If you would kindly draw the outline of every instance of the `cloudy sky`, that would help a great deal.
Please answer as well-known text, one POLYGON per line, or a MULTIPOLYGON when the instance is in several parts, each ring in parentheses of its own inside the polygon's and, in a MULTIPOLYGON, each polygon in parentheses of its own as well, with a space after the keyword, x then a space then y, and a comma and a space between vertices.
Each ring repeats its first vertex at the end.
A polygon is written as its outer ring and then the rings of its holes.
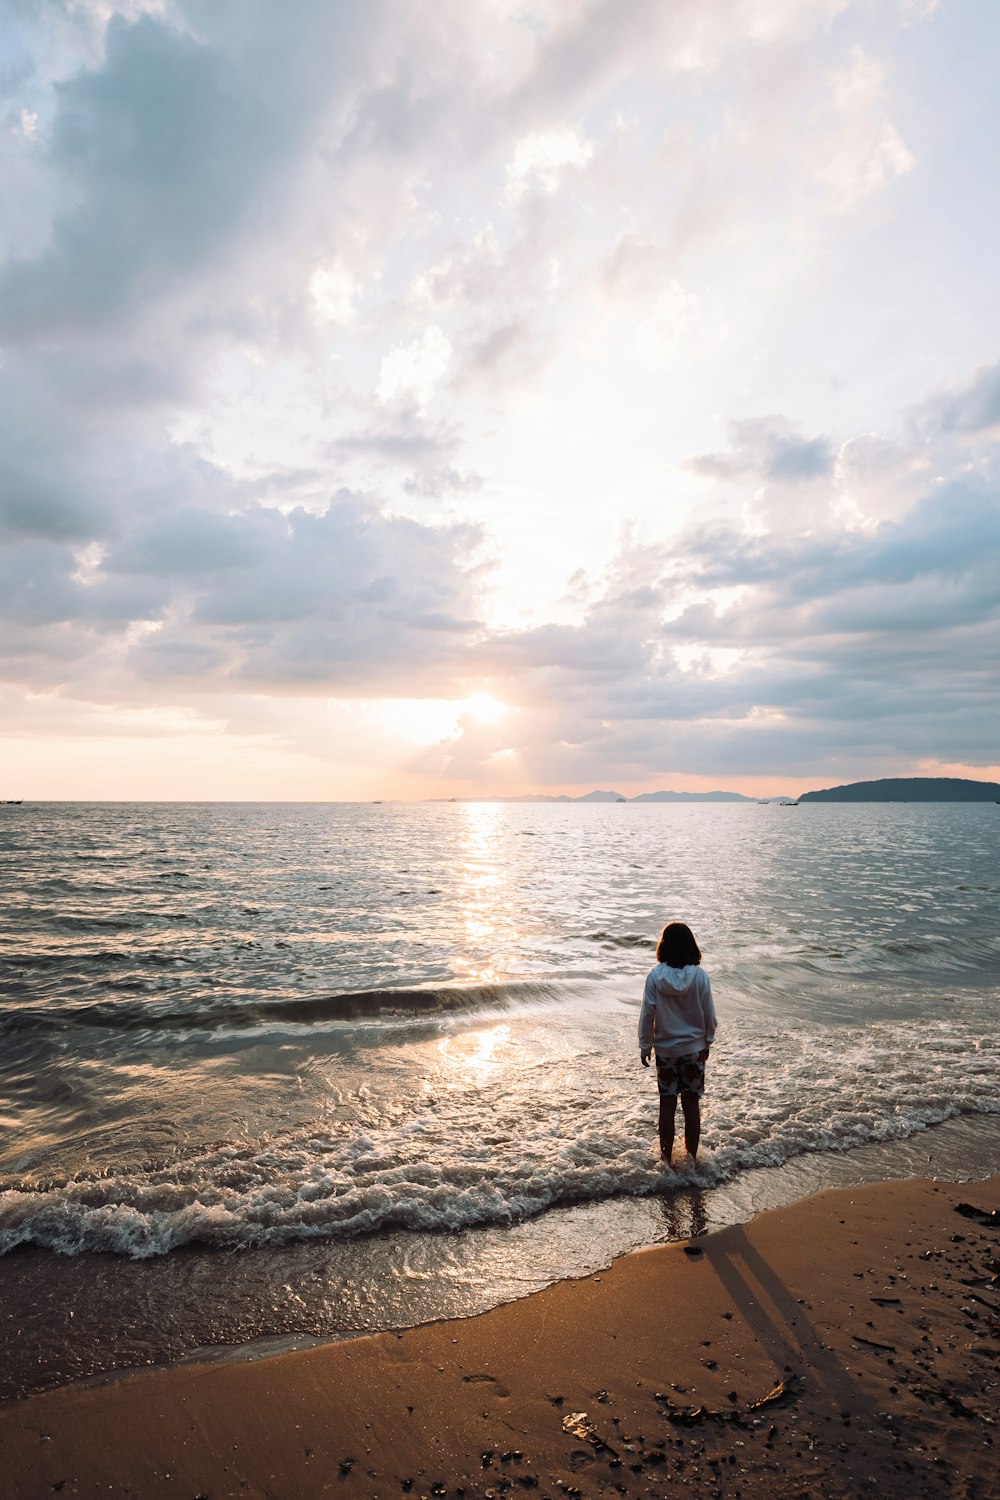
POLYGON ((719 786, 766 794, 899 773, 997 777, 1000 593, 1000 301, 997 294, 1000 7, 984 0, 116 0, 1 0, 0 12, 0 796, 350 798, 719 786))

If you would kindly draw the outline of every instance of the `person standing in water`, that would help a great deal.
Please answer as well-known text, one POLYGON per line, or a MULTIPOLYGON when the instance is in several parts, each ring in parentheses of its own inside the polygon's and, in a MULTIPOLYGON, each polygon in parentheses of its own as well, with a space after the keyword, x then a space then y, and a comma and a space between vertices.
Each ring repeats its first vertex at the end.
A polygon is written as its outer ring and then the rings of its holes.
POLYGON ((701 966, 701 952, 690 929, 685 923, 674 921, 664 927, 656 951, 657 963, 646 978, 638 1029, 641 1063, 648 1068, 651 1054, 655 1051, 659 1100, 658 1132, 661 1155, 669 1166, 674 1142, 676 1105, 679 1093, 683 1112, 685 1144, 692 1161, 696 1162, 701 1130, 700 1100, 704 1092, 705 1066, 718 1027, 709 977, 701 966))

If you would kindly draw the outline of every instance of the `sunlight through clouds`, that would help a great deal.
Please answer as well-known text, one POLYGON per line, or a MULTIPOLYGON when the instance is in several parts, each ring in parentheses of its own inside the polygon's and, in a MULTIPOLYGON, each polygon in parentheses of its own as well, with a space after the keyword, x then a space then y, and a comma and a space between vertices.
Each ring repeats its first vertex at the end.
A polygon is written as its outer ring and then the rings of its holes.
POLYGON ((382 360, 374 394, 380 402, 387 403, 397 398, 410 398, 422 407, 428 404, 448 369, 452 353, 451 343, 441 329, 433 325, 426 329, 420 338, 406 345, 395 346, 382 360))
POLYGON ((355 321, 357 314, 356 304, 361 294, 361 286, 355 278, 338 260, 320 266, 313 272, 309 283, 318 323, 328 322, 348 326, 355 321))
MULTIPOLYGON (((741 777, 903 774, 918 763, 992 764, 999 725, 985 665, 997 653, 999 345, 991 253, 1000 206, 991 151, 1000 109, 989 60, 1000 43, 1000 14, 897 0, 765 0, 621 8, 551 0, 514 13, 490 0, 381 8, 308 0, 293 8, 108 3, 20 13, 0 134, 0 184, 11 207, 0 252, 0 677, 11 697, 0 749, 42 777, 26 794, 72 795, 55 771, 61 732, 74 750, 62 760, 87 788, 114 785, 114 763, 81 726, 88 703, 134 758, 136 715, 166 713, 156 765, 176 764, 175 739, 203 715, 241 747, 234 796, 278 785, 292 757, 308 794, 458 796, 616 785, 635 792, 699 774, 736 788, 741 777), (768 736, 750 715, 768 704, 768 736), (25 755, 43 734, 53 754, 25 755), (40 729, 31 694, 49 704, 40 729)), ((190 754, 175 792, 198 795, 198 755, 190 754)))
POLYGON ((487 692, 481 691, 461 700, 427 699, 380 700, 370 707, 379 722, 395 734, 421 744, 429 744, 459 738, 463 732, 463 724, 467 721, 487 725, 495 724, 510 712, 509 707, 487 692))
POLYGON ((585 139, 573 128, 566 127, 527 135, 519 141, 507 169, 506 198, 512 202, 535 186, 548 195, 556 192, 567 170, 584 168, 594 155, 593 143, 585 139))

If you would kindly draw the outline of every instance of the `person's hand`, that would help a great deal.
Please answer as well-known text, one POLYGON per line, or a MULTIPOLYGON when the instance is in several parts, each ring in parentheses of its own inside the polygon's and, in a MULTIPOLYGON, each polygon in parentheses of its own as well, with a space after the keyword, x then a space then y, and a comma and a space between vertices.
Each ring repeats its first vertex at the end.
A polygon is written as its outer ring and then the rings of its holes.
POLYGON ((648 1067, 650 1063, 651 1049, 642 1049, 640 1054, 643 1067, 648 1067))
POLYGON ((699 1054, 699 1061, 703 1063, 707 1062, 709 1055, 709 1048, 705 1047, 699 1054))

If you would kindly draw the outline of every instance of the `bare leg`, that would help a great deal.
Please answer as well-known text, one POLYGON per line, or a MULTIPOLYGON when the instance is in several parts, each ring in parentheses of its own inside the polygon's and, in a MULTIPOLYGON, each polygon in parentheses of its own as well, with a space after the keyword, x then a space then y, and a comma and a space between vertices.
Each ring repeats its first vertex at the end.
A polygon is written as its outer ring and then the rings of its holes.
POLYGON ((693 1161, 696 1161, 701 1129, 700 1100, 696 1094, 688 1092, 682 1092, 680 1096, 684 1118, 685 1146, 693 1161))
POLYGON ((661 1155, 669 1165, 671 1158, 674 1141, 675 1127, 676 1096, 659 1095, 659 1112, 658 1131, 661 1155))

